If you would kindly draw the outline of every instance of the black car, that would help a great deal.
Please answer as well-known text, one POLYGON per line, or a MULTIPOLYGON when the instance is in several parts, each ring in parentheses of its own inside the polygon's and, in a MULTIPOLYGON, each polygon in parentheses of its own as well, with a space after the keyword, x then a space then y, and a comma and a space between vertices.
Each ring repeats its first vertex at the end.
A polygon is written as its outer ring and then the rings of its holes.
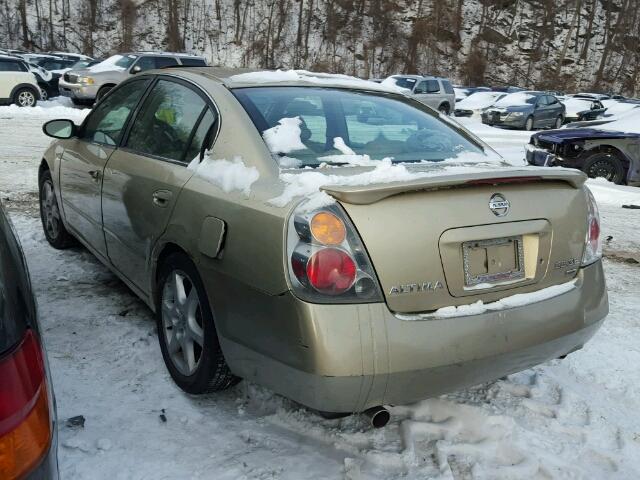
POLYGON ((25 259, 12 227, 0 203, 0 476, 1 480, 30 479, 54 480, 58 478, 56 416, 52 385, 38 321, 37 312, 25 259))
POLYGON ((482 123, 494 126, 529 130, 552 127, 560 128, 564 122, 565 114, 565 107, 556 97, 545 92, 533 91, 524 91, 509 94, 498 101, 493 106, 482 113, 482 123))
POLYGON ((576 128, 539 132, 533 135, 526 149, 526 159, 529 164, 539 166, 559 166, 580 169, 590 177, 602 177, 617 184, 624 184, 640 186, 640 158, 637 153, 640 149, 640 134, 601 130, 589 128, 576 128))

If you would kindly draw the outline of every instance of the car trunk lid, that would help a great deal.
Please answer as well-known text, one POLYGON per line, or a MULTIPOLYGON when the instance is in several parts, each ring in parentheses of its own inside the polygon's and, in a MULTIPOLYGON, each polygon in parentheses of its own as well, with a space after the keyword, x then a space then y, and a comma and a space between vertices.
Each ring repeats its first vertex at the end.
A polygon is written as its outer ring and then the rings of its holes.
POLYGON ((583 190, 584 175, 579 172, 546 169, 512 170, 429 177, 407 182, 359 187, 343 186, 323 189, 339 200, 352 220, 368 251, 390 309, 402 313, 431 311, 446 306, 468 304, 479 300, 489 302, 518 293, 525 293, 568 281, 576 275, 584 245, 587 209, 583 190))

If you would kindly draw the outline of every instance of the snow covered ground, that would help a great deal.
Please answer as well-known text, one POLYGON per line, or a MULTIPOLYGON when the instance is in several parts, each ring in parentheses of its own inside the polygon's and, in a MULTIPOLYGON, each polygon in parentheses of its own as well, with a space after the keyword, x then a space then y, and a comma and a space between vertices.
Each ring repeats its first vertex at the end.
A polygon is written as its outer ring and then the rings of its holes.
MULTIPOLYGON (((602 329, 585 348, 562 361, 556 360, 496 382, 411 405, 391 407, 392 421, 383 430, 371 430, 361 416, 327 421, 262 388, 243 382, 225 393, 195 398, 182 393, 172 382, 162 362, 151 312, 114 276, 83 248, 57 252, 46 244, 37 216, 36 172, 41 155, 49 141, 41 132, 42 122, 60 116, 80 120, 87 112, 44 101, 41 109, 0 108, 0 192, 21 237, 35 287, 58 403, 60 447, 59 456, 63 479, 351 479, 440 479, 601 478, 635 479, 640 477, 640 362, 640 265, 624 260, 640 253, 640 210, 622 209, 622 204, 640 204, 640 189, 590 180, 589 185, 600 204, 604 235, 610 236, 605 263, 612 311, 602 329), (65 420, 80 415, 86 417, 84 428, 66 426, 65 420)), ((499 130, 471 122, 465 125, 513 161, 521 157, 528 133, 499 130)))

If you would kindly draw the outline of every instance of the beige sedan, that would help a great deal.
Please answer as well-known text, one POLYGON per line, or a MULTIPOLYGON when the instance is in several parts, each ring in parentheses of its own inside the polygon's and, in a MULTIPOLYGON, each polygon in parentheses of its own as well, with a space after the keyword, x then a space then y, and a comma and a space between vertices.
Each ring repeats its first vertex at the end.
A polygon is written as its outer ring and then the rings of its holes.
POLYGON ((80 242, 115 273, 156 312, 161 352, 173 379, 184 391, 195 394, 225 389, 244 377, 318 411, 339 413, 371 411, 378 427, 389 418, 382 405, 411 402, 507 375, 579 349, 597 331, 608 311, 597 208, 580 171, 507 166, 492 150, 449 119, 390 87, 349 78, 301 72, 237 72, 210 67, 142 73, 116 87, 96 106, 80 127, 62 119, 47 123, 43 130, 56 139, 45 153, 39 172, 42 221, 48 242, 57 249, 80 242))

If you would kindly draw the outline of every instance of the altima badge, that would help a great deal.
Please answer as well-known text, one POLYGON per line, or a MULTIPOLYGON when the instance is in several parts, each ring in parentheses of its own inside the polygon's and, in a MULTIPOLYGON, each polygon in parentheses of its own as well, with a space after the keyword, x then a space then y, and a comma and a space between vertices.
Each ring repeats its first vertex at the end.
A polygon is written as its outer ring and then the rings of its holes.
POLYGON ((496 216, 501 217, 505 216, 508 212, 510 207, 510 202, 501 194, 497 193, 492 195, 489 202, 489 208, 496 216))
POLYGON ((428 292, 434 292, 439 289, 444 289, 443 284, 439 280, 434 282, 424 282, 408 284, 404 284, 391 287, 389 293, 391 295, 405 294, 409 293, 428 292))

